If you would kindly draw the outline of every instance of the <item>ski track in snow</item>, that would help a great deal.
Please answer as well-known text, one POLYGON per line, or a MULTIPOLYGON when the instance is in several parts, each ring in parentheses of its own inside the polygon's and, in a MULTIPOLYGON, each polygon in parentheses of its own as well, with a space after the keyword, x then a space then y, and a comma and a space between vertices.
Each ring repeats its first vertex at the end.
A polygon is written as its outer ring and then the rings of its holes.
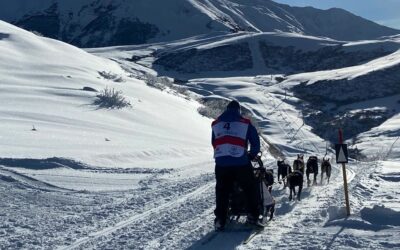
MULTIPOLYGON (((127 226, 133 223, 139 231, 143 223, 135 224, 135 222, 145 220, 154 215, 159 213, 163 210, 167 211, 173 207, 185 204, 186 200, 197 197, 203 198, 202 193, 210 189, 213 185, 213 176, 209 174, 201 174, 197 176, 183 178, 178 176, 173 179, 167 178, 168 173, 162 176, 164 180, 157 176, 151 177, 156 179, 149 181, 144 181, 142 186, 137 190, 130 190, 123 192, 91 192, 87 193, 73 192, 69 192, 69 196, 74 199, 66 202, 65 208, 69 211, 70 203, 75 203, 74 208, 76 216, 83 213, 80 203, 89 205, 91 197, 95 198, 100 196, 104 196, 105 200, 100 200, 95 204, 102 204, 88 215, 100 214, 95 227, 91 226, 94 221, 83 221, 79 227, 82 229, 69 232, 70 236, 58 242, 59 238, 55 238, 45 244, 53 249, 57 245, 63 245, 68 249, 76 248, 85 243, 89 243, 94 240, 100 238, 104 239, 107 235, 127 226), (77 239, 73 245, 67 246, 75 233, 77 235, 87 235, 77 239), (75 200, 80 196, 80 201, 75 200), (115 224, 110 227, 109 224, 115 224)), ((21 181, 27 179, 36 184, 35 186, 44 187, 37 191, 39 196, 47 197, 46 193, 51 192, 51 196, 55 196, 62 201, 66 194, 59 189, 57 192, 52 191, 54 188, 44 183, 38 186, 39 181, 29 178, 19 174, 21 181)), ((4 181, 11 184, 15 187, 15 178, 8 177, 10 172, 7 167, 0 174, 0 185, 4 181)), ((23 225, 24 217, 30 215, 28 214, 9 221, 18 225, 23 225)), ((54 206, 54 209, 59 209, 56 204, 46 202, 38 204, 38 206, 54 206)), ((57 219, 66 220, 68 214, 64 214, 61 218, 51 220, 54 224, 58 225, 57 219)), ((194 164, 189 165, 187 171, 191 169, 195 169, 200 165, 204 165, 204 163, 199 163, 198 165, 194 164)), ((33 224, 38 223, 38 218, 33 217, 28 223, 33 224)), ((12 205, 21 204, 18 199, 13 199, 12 205)), ((33 187, 24 185, 21 188, 28 191, 33 187)), ((38 229, 45 233, 48 229, 39 227, 38 229)), ((205 205, 212 206, 209 201, 204 200, 205 205)), ((0 241, 0 248, 4 247, 9 248, 0 241)), ((147 231, 151 237, 152 230, 150 227, 147 231)), ((1 209, 0 216, 4 215, 3 212, 8 212, 1 209)), ((11 197, 17 197, 14 191, 11 197)), ((14 237, 18 239, 18 234, 14 237)), ((0 188, 4 188, 2 184, 0 188)))
MULTIPOLYGON (((300 201, 288 202, 286 193, 283 197, 278 197, 280 206, 276 211, 277 215, 276 219, 271 223, 269 224, 264 233, 256 237, 246 248, 253 249, 259 249, 260 244, 269 247, 283 249, 292 249, 300 246, 298 237, 307 225, 324 224, 326 215, 322 211, 327 211, 337 198, 337 193, 340 193, 343 188, 343 180, 338 167, 334 166, 330 182, 328 185, 324 179, 326 185, 306 187, 306 180, 302 195, 302 200, 300 201), (274 230, 274 228, 279 228, 279 230, 274 230)), ((347 170, 349 184, 354 179, 356 175, 351 169, 347 170)), ((310 246, 316 243, 314 242, 310 242, 310 246)), ((310 238, 311 241, 316 240, 310 238)), ((308 234, 313 234, 314 232, 308 234)), ((319 247, 314 248, 319 249, 319 247)))
POLYGON ((171 209, 174 207, 178 206, 182 203, 187 202, 191 197, 198 196, 203 193, 207 191, 212 187, 213 187, 213 183, 208 183, 205 185, 200 187, 189 193, 184 195, 178 199, 163 204, 153 209, 147 210, 146 212, 135 215, 123 221, 118 223, 115 225, 94 233, 92 233, 87 237, 78 240, 74 243, 64 248, 59 248, 67 250, 74 249, 84 244, 95 240, 98 238, 106 236, 113 233, 118 230, 122 229, 131 225, 131 224, 141 220, 145 220, 149 218, 147 217, 153 216, 163 210, 167 209, 171 209))

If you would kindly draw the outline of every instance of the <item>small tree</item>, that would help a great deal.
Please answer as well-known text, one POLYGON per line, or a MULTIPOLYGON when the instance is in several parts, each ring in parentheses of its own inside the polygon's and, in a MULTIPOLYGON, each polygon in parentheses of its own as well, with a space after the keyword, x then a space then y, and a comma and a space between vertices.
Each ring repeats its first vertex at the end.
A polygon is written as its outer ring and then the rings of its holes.
POLYGON ((130 102, 122 95, 122 91, 116 91, 114 88, 110 89, 107 87, 99 93, 96 97, 97 98, 94 102, 94 104, 99 106, 101 108, 108 108, 115 109, 113 108, 120 109, 126 107, 130 107, 132 106, 130 102))

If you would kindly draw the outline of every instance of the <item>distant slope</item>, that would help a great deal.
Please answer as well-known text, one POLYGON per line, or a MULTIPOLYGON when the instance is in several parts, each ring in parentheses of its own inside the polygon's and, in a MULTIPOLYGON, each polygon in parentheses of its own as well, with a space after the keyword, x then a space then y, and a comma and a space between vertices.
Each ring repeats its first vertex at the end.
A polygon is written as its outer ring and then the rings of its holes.
POLYGON ((371 39, 400 33, 400 31, 382 26, 340 9, 321 10, 309 7, 305 8, 293 7, 268 0, 168 0, 164 1, 154 0, 137 0, 133 1, 121 0, 106 1, 84 0, 80 1, 44 0, 36 1, 21 0, 17 1, 0 1, 0 19, 13 23, 28 30, 36 31, 46 36, 58 39, 82 47, 95 47, 136 44, 141 44, 151 42, 170 41, 198 35, 219 32, 237 32, 241 31, 262 32, 280 31, 327 37, 339 40, 350 40, 371 39))
POLYGON ((304 28, 304 33, 316 36, 323 36, 333 38, 339 40, 365 40, 377 38, 384 36, 399 34, 400 31, 380 25, 371 21, 355 15, 345 10, 338 8, 333 8, 326 10, 320 10, 310 7, 300 8, 302 7, 291 7, 290 12, 297 18, 304 28))
POLYGON ((359 65, 392 53, 400 48, 399 39, 390 37, 380 40, 347 43, 335 40, 291 33, 271 32, 269 33, 241 33, 234 36, 222 36, 212 41, 205 41, 196 38, 188 39, 175 43, 164 43, 148 47, 156 49, 153 54, 154 60, 153 67, 161 74, 184 79, 196 77, 212 77, 247 76, 269 74, 282 74, 289 75, 297 73, 336 69, 359 65))
MULTIPOLYGON (((393 127, 393 123, 400 112, 400 105, 399 101, 400 95, 400 50, 391 54, 371 61, 362 65, 338 69, 298 74, 290 76, 281 84, 285 87, 291 89, 296 97, 306 102, 302 110, 305 122, 313 128, 314 132, 323 138, 336 142, 337 136, 336 127, 345 128, 344 139, 353 139, 353 144, 357 142, 359 134, 369 131, 362 136, 363 141, 371 141, 366 138, 365 134, 383 138, 387 141, 394 141, 399 135, 399 127, 393 127), (392 124, 388 126, 382 125, 382 123, 392 124)), ((384 150, 388 150, 391 145, 386 145, 384 150)), ((383 150, 382 141, 379 145, 383 150)))
MULTIPOLYGON (((399 85, 400 73, 400 41, 398 36, 386 37, 382 39, 347 42, 290 33, 278 33, 243 33, 209 38, 203 36, 171 42, 137 46, 91 49, 93 53, 120 60, 132 61, 157 71, 159 75, 164 75, 176 78, 178 83, 186 86, 204 101, 227 98, 236 98, 247 108, 260 123, 260 128, 268 140, 286 153, 290 153, 318 148, 326 141, 337 142, 337 127, 342 126, 345 130, 345 138, 357 142, 358 136, 398 116, 400 105, 398 101, 400 93, 399 85), (310 141, 315 135, 319 136, 304 149, 303 140, 310 141)), ((378 132, 385 135, 386 141, 394 141, 398 135, 397 128, 393 128, 385 134, 387 126, 382 125, 378 132)), ((364 136, 362 141, 370 141, 364 136)), ((367 148, 365 143, 362 149, 367 148)))

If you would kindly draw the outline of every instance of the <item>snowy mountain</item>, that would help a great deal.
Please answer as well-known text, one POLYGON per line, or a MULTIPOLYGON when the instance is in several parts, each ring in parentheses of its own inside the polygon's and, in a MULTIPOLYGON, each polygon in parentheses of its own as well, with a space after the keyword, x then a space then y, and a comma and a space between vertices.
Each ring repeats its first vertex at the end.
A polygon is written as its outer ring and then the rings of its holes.
POLYGON ((138 0, 134 1, 122 0, 74 0, 70 1, 50 0, 31 1, 27 0, 1 1, 0 6, 0 19, 10 22, 27 30, 39 32, 45 36, 58 39, 82 47, 95 47, 119 45, 140 44, 149 42, 170 41, 198 35, 220 32, 237 32, 241 31, 260 32, 270 32, 274 31, 291 32, 309 35, 328 37, 339 40, 349 40, 372 39, 384 36, 398 34, 398 30, 384 27, 340 9, 320 10, 308 7, 304 8, 291 7, 268 0, 170 0, 165 1, 155 0, 138 0))

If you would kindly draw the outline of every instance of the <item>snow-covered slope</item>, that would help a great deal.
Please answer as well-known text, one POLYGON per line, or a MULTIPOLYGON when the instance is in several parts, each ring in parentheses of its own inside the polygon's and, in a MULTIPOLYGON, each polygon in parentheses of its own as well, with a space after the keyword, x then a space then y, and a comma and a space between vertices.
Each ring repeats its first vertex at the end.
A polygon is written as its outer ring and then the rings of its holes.
POLYGON ((0 72, 2 76, 0 87, 1 138, 0 157, 25 158, 67 157, 98 166, 141 167, 150 166, 154 168, 168 166, 172 168, 180 164, 174 159, 179 156, 190 159, 209 154, 208 141, 209 133, 208 120, 196 114, 198 104, 148 87, 141 81, 129 78, 127 73, 115 62, 94 56, 75 47, 54 40, 43 38, 5 23, 0 22, 0 72), (100 91, 106 87, 121 90, 123 94, 132 104, 132 108, 117 110, 100 109, 93 104, 96 93, 83 91, 83 87, 90 87, 100 91), (117 82, 106 79, 99 72, 114 74, 122 78, 124 82, 117 82), (185 138, 193 138, 189 146, 185 138), (38 131, 31 131, 33 125, 38 131))
POLYGON ((1 1, 0 6, 0 19, 13 23, 28 30, 36 31, 46 36, 59 39, 83 47, 92 47, 135 44, 159 41, 170 41, 202 34, 208 34, 220 31, 225 32, 236 32, 241 31, 262 32, 281 31, 328 37, 341 40, 350 40, 371 39, 383 36, 398 34, 399 31, 379 25, 340 9, 320 10, 312 8, 296 8, 266 0, 169 0, 165 1, 155 0, 137 0, 133 1, 121 0, 74 0, 70 1, 52 0, 42 0, 34 2, 27 0, 1 1))

